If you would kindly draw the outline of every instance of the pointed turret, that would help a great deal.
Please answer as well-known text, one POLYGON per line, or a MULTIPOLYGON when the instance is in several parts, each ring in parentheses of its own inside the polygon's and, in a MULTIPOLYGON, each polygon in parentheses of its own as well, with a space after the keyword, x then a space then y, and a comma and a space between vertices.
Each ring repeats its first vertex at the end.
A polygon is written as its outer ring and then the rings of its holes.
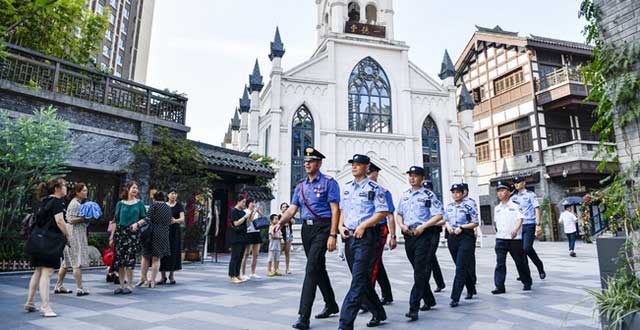
POLYGON ((254 67, 253 72, 249 77, 249 88, 251 92, 255 91, 260 92, 264 86, 263 82, 263 78, 260 72, 259 64, 257 58, 254 67))
POLYGON ((458 101, 458 111, 474 110, 475 104, 466 86, 467 85, 463 83, 462 82, 460 95, 458 101))
POLYGON ((246 85, 245 84, 242 98, 239 99, 239 112, 242 113, 247 113, 250 111, 251 103, 248 93, 248 89, 246 85))
POLYGON ((285 53, 284 44, 282 43, 278 27, 276 27, 275 38, 274 36, 274 41, 271 42, 271 44, 270 48, 271 52, 269 55, 270 60, 273 61, 274 58, 281 58, 283 57, 285 53))
POLYGON ((441 70, 439 74, 440 79, 443 80, 450 77, 455 77, 456 71, 451 59, 449 55, 447 50, 445 48, 445 51, 443 59, 441 66, 441 70))
POLYGON ((236 108, 233 119, 231 121, 231 126, 232 130, 237 131, 240 129, 241 121, 239 117, 238 109, 236 108))

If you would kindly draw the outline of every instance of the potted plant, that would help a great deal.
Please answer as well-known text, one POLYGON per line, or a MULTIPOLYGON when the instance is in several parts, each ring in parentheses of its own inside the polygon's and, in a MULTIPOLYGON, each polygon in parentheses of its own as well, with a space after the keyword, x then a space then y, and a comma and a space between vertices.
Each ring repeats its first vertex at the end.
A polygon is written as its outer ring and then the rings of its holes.
POLYGON ((203 241, 204 232, 203 223, 200 221, 196 221, 192 224, 187 226, 184 237, 184 243, 185 253, 184 260, 189 261, 201 261, 201 245, 203 241))

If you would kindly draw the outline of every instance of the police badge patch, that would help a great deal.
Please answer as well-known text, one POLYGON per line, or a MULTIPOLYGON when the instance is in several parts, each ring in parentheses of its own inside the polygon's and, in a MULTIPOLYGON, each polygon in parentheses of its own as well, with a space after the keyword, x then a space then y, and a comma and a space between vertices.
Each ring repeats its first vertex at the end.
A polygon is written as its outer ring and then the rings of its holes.
POLYGON ((385 194, 383 193, 379 193, 377 196, 377 201, 380 203, 384 203, 386 201, 385 194))

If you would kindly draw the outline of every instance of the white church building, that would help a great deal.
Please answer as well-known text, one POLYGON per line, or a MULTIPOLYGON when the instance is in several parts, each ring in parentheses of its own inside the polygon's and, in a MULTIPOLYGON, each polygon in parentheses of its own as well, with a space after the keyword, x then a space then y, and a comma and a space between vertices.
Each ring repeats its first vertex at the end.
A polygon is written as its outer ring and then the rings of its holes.
POLYGON ((303 150, 308 146, 313 146, 325 155, 322 172, 337 179, 341 185, 352 180, 351 167, 347 162, 355 153, 366 154, 381 169, 379 183, 391 191, 395 200, 408 188, 406 171, 412 165, 424 166, 438 196, 447 204, 450 200, 448 188, 451 184, 464 181, 470 185, 471 196, 477 198, 477 178, 472 116, 473 102, 466 88, 457 89, 454 83, 455 70, 445 50, 439 81, 429 76, 409 59, 409 45, 394 38, 394 13, 392 0, 317 0, 317 46, 308 60, 285 71, 282 65, 285 49, 278 30, 271 45, 269 80, 265 85, 257 61, 226 136, 224 146, 238 150, 265 155, 275 159, 276 176, 272 189, 275 197, 270 210, 276 210, 281 202, 289 201, 296 182, 304 177, 303 150))

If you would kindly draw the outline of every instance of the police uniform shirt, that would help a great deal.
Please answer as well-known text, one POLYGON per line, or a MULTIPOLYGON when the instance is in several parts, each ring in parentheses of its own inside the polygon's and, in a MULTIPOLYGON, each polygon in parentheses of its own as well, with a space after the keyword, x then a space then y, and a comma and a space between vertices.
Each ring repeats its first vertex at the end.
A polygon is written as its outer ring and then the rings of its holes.
POLYGON ((316 220, 316 216, 309 211, 303 199, 300 189, 304 189, 304 194, 308 204, 319 217, 324 218, 330 218, 332 215, 329 203, 340 203, 340 189, 338 184, 334 179, 319 172, 312 182, 308 177, 300 181, 296 186, 292 199, 291 204, 296 206, 301 209, 301 217, 303 221, 310 220, 316 220))
MULTIPOLYGON (((516 227, 519 220, 524 218, 520 206, 510 201, 506 203, 499 203, 494 209, 494 216, 496 228, 496 239, 505 239, 510 240, 512 239, 511 234, 516 227)), ((514 239, 518 240, 522 239, 522 228, 520 228, 517 235, 514 239)))
POLYGON ((352 181, 347 184, 343 192, 342 200, 340 204, 343 216, 343 223, 345 227, 351 230, 355 230, 363 222, 369 219, 375 213, 388 211, 388 206, 383 188, 376 183, 366 178, 359 183, 352 181))
POLYGON ((511 197, 511 201, 519 205, 522 210, 524 216, 524 220, 523 224, 536 224, 536 216, 535 209, 539 207, 538 201, 534 192, 525 189, 525 190, 521 192, 517 192, 511 197))
POLYGON ((433 216, 442 214, 442 206, 435 194, 424 188, 421 188, 415 191, 411 189, 404 192, 400 200, 397 210, 398 214, 403 217, 403 221, 405 225, 411 228, 414 228, 430 220, 433 216))
MULTIPOLYGON (((385 198, 387 203, 388 209, 389 214, 393 214, 395 211, 395 207, 393 201, 391 192, 386 189, 382 188, 385 192, 385 198)), ((387 217, 384 218, 384 219, 379 222, 381 224, 387 224, 387 217)))
POLYGON ((477 210, 473 208, 470 204, 465 203, 462 200, 461 203, 457 205, 454 201, 447 205, 444 212, 444 220, 454 229, 466 224, 473 223, 478 223, 478 215, 477 210))
POLYGON ((468 197, 463 198, 463 203, 466 203, 470 205, 475 209, 477 210, 477 204, 475 200, 467 196, 468 197))

